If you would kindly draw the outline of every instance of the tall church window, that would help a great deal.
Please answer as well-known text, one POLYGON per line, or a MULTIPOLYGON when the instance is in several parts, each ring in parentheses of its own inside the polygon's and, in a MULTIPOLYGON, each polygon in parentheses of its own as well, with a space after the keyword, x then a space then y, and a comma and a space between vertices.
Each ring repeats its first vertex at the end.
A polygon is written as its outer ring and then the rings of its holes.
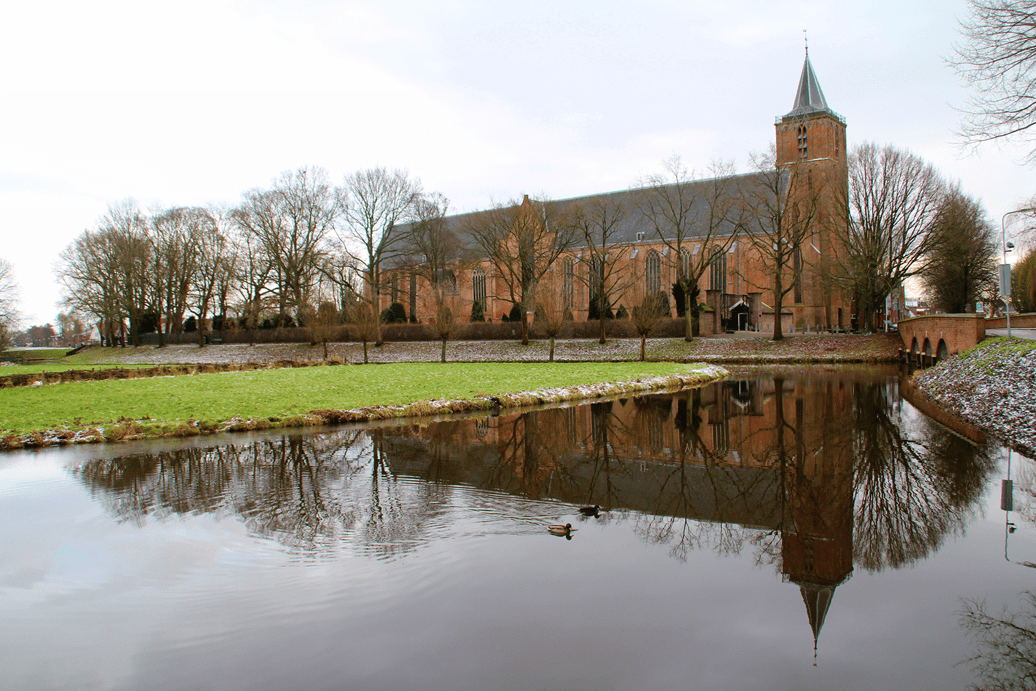
POLYGON ((795 276, 794 281, 794 303, 801 304, 803 300, 802 281, 802 255, 800 246, 796 246, 793 253, 793 268, 795 276))
POLYGON ((807 128, 804 124, 798 127, 798 146, 799 158, 804 159, 808 158, 807 128))
POLYGON ((574 304, 574 261, 571 257, 564 259, 563 297, 565 307, 571 309, 574 304))
POLYGON ((390 292, 391 302, 394 303, 399 302, 399 291, 398 280, 396 276, 392 276, 390 284, 390 292))
POLYGON ((409 307, 410 319, 412 323, 415 323, 417 319, 417 274, 412 272, 409 277, 409 307))
POLYGON ((472 299, 474 303, 480 303, 484 311, 487 307, 486 300, 486 276, 483 269, 478 268, 473 272, 472 279, 472 299))
POLYGON ((727 261, 726 254, 721 246, 717 246, 712 249, 712 259, 710 268, 711 290, 727 293, 727 261))
POLYGON ((657 251, 651 250, 647 255, 645 264, 646 290, 646 295, 657 295, 661 290, 661 260, 657 251))
POLYGON ((680 253, 680 263, 682 274, 685 279, 691 275, 692 256, 690 251, 686 249, 682 249, 680 253))

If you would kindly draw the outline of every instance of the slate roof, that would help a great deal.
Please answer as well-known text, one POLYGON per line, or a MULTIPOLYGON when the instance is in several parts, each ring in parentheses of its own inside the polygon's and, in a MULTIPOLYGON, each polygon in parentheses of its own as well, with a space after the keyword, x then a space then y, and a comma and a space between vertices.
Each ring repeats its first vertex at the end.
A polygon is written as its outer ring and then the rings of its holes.
POLYGON ((807 50, 792 110, 780 120, 792 120, 809 117, 818 114, 829 114, 844 122, 843 118, 832 110, 827 103, 809 58, 807 50))
MULTIPOLYGON (((650 220, 640 212, 636 204, 637 189, 624 190, 576 197, 553 201, 563 208, 597 199, 616 204, 623 204, 626 214, 609 236, 609 244, 657 243, 659 239, 650 220)), ((725 181, 728 192, 733 196, 749 188, 762 186, 766 173, 753 172, 716 178, 697 179, 689 183, 691 188, 688 195, 694 202, 690 217, 702 220, 684 237, 693 243, 694 239, 708 235, 708 229, 705 224, 708 214, 709 187, 719 180, 725 181)), ((480 212, 476 211, 447 217, 450 228, 457 232, 462 244, 469 250, 478 250, 477 245, 462 232, 467 221, 480 212)), ((734 232, 734 223, 728 220, 713 233, 713 237, 728 236, 734 232)), ((571 249, 578 250, 587 245, 580 237, 571 249)))

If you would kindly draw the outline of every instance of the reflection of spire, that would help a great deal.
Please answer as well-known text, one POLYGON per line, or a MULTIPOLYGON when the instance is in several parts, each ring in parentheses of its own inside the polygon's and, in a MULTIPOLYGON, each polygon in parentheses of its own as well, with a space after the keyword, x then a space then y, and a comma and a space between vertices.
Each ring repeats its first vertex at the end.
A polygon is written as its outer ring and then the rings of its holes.
POLYGON ((817 666, 817 654, 818 638, 826 617, 836 586, 832 585, 801 584, 800 589, 806 608, 814 639, 814 666, 817 666))

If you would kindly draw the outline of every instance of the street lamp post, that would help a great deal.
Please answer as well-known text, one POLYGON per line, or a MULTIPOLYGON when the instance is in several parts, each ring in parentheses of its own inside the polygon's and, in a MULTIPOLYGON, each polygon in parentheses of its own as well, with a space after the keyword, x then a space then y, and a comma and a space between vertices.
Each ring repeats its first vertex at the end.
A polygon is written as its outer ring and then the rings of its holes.
MULTIPOLYGON (((1007 265, 1006 220, 1007 216, 1015 214, 1036 212, 1036 208, 1031 207, 1006 212, 1002 218, 1002 238, 1003 260, 1003 265, 1007 265)), ((1011 339, 1010 312, 1010 302, 1009 298, 1010 286, 1007 286, 1008 293, 1005 296, 1005 309, 1008 338, 1011 339)), ((1003 270, 1000 276, 1005 276, 1003 270)), ((1009 273, 1005 275, 1009 279, 1009 273)))

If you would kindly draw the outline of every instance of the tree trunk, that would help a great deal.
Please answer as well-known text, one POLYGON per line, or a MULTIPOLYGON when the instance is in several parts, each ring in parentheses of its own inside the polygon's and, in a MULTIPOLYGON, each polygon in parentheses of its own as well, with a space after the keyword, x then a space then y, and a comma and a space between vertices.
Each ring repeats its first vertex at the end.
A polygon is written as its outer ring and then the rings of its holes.
POLYGON ((605 316, 602 310, 599 322, 600 329, 599 334, 599 344, 606 344, 606 325, 605 316))
POLYGON ((551 334, 549 341, 549 361, 552 362, 554 361, 555 343, 555 337, 551 334))
POLYGON ((207 312, 207 306, 203 305, 197 324, 198 328, 198 341, 199 347, 204 347, 205 345, 204 325, 207 312))
POLYGON ((368 341, 365 339, 363 339, 364 364, 368 364, 368 341))
POLYGON ((522 345, 529 345, 529 326, 527 316, 523 306, 522 310, 521 333, 521 341, 522 345))
POLYGON ((641 334, 640 351, 640 361, 645 361, 645 350, 646 334, 641 334))
POLYGON ((323 356, 325 361, 328 360, 328 348, 327 341, 326 339, 322 341, 323 345, 323 356))
POLYGON ((684 299, 685 303, 685 341, 689 342, 693 341, 694 333, 694 315, 690 305, 690 299, 686 295, 684 299))
POLYGON ((774 310, 775 310, 773 340, 776 341, 783 340, 782 317, 783 295, 782 291, 783 285, 779 278, 775 282, 774 310))
POLYGON ((443 338, 441 341, 442 345, 441 350, 441 362, 445 364, 446 362, 447 339, 443 338))

